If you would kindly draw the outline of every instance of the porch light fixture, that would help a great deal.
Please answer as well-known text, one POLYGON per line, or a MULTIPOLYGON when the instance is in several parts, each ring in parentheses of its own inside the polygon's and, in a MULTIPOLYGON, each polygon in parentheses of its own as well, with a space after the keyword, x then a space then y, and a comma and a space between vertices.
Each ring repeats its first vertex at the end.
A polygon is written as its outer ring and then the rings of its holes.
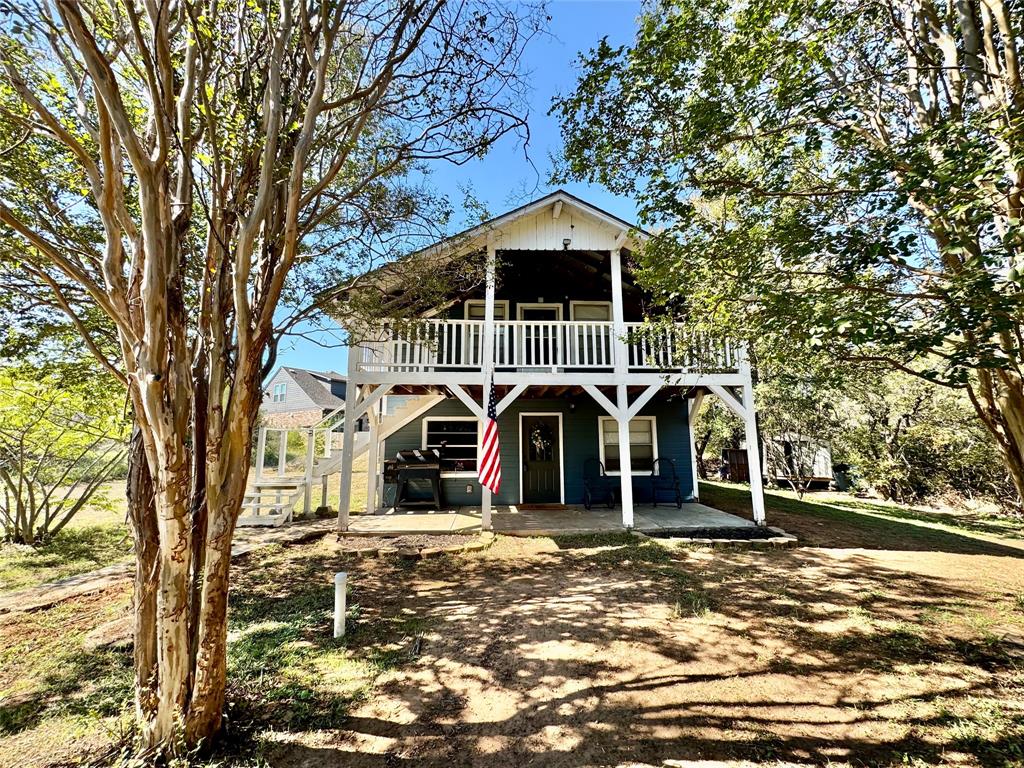
POLYGON ((571 245, 571 238, 564 238, 562 242, 563 248, 563 250, 568 250, 570 245, 571 245))

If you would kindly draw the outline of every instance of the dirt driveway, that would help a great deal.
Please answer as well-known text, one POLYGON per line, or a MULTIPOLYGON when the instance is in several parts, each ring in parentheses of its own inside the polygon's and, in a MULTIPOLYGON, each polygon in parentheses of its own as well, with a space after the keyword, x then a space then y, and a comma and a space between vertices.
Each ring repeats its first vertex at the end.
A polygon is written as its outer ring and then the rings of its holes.
MULTIPOLYGON (((231 598, 230 713, 227 739, 210 763, 220 766, 387 768, 673 766, 692 760, 869 765, 1022 765, 1024 749, 1024 552, 1016 546, 945 532, 900 549, 901 539, 886 527, 883 538, 857 549, 805 547, 787 551, 698 551, 622 535, 555 540, 501 538, 483 553, 416 561, 355 558, 332 538, 253 552, 239 563, 231 598), (332 576, 339 569, 350 574, 350 632, 342 643, 331 639, 332 576)), ((98 627, 125 626, 131 596, 122 588, 0 620, 0 766, 108 765, 130 701, 130 650, 97 642, 98 627)))

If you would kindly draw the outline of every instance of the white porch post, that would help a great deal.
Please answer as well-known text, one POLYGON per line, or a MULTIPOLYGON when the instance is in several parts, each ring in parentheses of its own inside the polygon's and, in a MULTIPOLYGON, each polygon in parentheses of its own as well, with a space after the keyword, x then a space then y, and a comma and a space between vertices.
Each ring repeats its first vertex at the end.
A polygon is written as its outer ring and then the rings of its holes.
POLYGON ((306 429, 307 441, 305 454, 304 475, 303 515, 308 516, 311 511, 313 468, 316 459, 315 454, 315 432, 313 428, 306 429))
POLYGON ((620 480, 620 488, 622 515, 622 523, 624 527, 632 528, 634 523, 633 508, 633 495, 629 419, 626 384, 619 384, 617 388, 617 394, 618 414, 617 418, 619 445, 620 480))
POLYGON ((288 430, 282 427, 278 434, 278 464, 277 473, 279 477, 284 475, 286 471, 287 459, 287 450, 288 430))
MULTIPOLYGON (((479 429, 482 437, 483 421, 486 417, 487 403, 494 374, 494 327, 496 248, 492 234, 488 237, 485 272, 485 314, 482 343, 482 364, 484 376, 482 398, 482 407, 483 411, 479 429)), ((492 530, 491 516, 492 508, 491 491, 481 486, 481 528, 486 531, 492 530)))
POLYGON ((742 402, 744 413, 745 438, 748 461, 752 510, 755 523, 763 526, 766 520, 758 435, 756 423, 756 413, 753 392, 751 370, 745 346, 739 353, 739 370, 745 379, 742 388, 742 402))
POLYGON ((368 514, 374 514, 378 508, 377 499, 379 483, 379 463, 380 455, 379 450, 380 446, 378 437, 381 418, 380 413, 380 403, 369 411, 369 436, 367 466, 367 495, 366 510, 368 514))
POLYGON ((687 405, 687 419, 691 460, 692 494, 695 499, 699 500, 699 486, 698 457, 696 451, 696 441, 694 431, 694 424, 701 408, 703 400, 704 394, 703 390, 698 390, 692 399, 687 405))
POLYGON ((354 444, 354 434, 357 418, 355 414, 358 397, 358 387, 352 383, 357 367, 358 348, 351 342, 351 334, 348 349, 348 375, 345 400, 345 416, 343 426, 343 431, 337 528, 340 534, 348 530, 351 499, 351 490, 354 444))
POLYGON ((620 489, 622 525, 629 528, 633 527, 633 503, 631 461, 629 439, 629 407, 626 381, 628 370, 628 350, 625 338, 626 334, 622 290, 621 247, 627 233, 622 232, 610 254, 610 269, 612 298, 614 381, 616 385, 616 404, 618 412, 616 418, 618 426, 620 463, 620 489))
POLYGON ((266 444, 267 430, 265 426, 260 426, 258 432, 258 437, 256 454, 255 481, 258 482, 262 480, 266 449, 266 444))

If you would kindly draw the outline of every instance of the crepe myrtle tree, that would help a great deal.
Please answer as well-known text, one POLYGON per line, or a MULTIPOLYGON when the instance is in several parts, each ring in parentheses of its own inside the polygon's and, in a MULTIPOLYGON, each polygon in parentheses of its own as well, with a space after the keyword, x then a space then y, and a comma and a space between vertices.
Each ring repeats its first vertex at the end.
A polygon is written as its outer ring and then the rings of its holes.
POLYGON ((1022 272, 1021 196, 1024 184, 1024 97, 1020 68, 1022 17, 1017 6, 1004 0, 801 0, 795 3, 776 0, 665 0, 648 5, 633 45, 615 48, 604 42, 584 56, 577 90, 555 101, 566 143, 565 176, 598 181, 641 200, 643 220, 665 226, 642 256, 642 281, 695 318, 744 336, 813 344, 832 358, 875 363, 965 391, 1000 452, 1019 495, 1024 494, 1024 381, 1021 370, 1022 272))
POLYGON ((139 749, 149 755, 179 753, 210 742, 221 726, 226 684, 226 618, 231 541, 242 501, 264 376, 272 363, 277 342, 309 308, 285 311, 311 285, 357 272, 425 222, 439 221, 438 201, 404 179, 417 178, 431 161, 465 162, 511 131, 526 139, 519 56, 545 19, 537 7, 487 0, 350 3, 327 0, 232 2, 210 0, 42 0, 3 4, 0 44, 0 251, 11 282, 19 282, 27 313, 59 309, 114 378, 125 388, 135 423, 128 495, 137 553, 134 648, 139 749))

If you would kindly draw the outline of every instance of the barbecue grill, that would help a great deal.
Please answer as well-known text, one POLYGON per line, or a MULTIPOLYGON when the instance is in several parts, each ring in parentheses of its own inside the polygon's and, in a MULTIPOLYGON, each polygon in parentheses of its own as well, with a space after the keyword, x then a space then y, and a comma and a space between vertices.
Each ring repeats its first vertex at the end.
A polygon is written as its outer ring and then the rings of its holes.
POLYGON ((440 484, 441 458, 440 452, 434 448, 424 450, 403 450, 398 452, 396 459, 384 461, 384 482, 397 484, 394 507, 428 507, 439 510, 441 505, 441 488, 440 484), (418 481, 429 482, 433 498, 410 498, 411 484, 418 481))

